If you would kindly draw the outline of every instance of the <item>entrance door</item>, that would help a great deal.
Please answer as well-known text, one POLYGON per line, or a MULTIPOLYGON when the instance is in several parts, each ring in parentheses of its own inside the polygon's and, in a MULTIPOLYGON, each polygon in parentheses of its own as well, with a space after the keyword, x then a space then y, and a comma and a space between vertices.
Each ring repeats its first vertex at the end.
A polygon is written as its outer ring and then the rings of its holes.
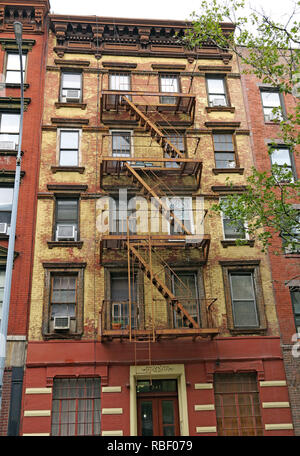
POLYGON ((143 436, 179 436, 180 434, 179 426, 178 405, 177 397, 167 396, 151 396, 147 397, 138 397, 137 403, 138 407, 138 435, 143 436))

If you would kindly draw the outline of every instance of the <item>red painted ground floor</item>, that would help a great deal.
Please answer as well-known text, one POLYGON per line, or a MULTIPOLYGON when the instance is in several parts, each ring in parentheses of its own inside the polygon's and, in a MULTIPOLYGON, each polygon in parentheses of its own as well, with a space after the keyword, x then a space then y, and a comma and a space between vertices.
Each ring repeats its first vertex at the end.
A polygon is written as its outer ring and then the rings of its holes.
POLYGON ((136 344, 132 342, 55 341, 43 342, 29 342, 23 392, 21 430, 20 435, 85 435, 89 434, 122 436, 137 435, 188 435, 192 436, 241 435, 294 435, 290 404, 279 338, 269 337, 236 337, 194 341, 178 339, 171 341, 161 341, 149 344, 136 344))

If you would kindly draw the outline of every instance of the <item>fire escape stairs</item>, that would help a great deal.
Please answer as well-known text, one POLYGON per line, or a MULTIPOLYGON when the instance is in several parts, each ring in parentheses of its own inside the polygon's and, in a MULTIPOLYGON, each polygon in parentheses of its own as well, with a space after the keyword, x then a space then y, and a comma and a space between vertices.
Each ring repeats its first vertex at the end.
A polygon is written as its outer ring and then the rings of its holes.
POLYGON ((165 136, 160 130, 140 109, 130 100, 124 95, 121 100, 124 101, 126 105, 126 110, 130 111, 130 114, 135 117, 141 127, 143 127, 145 131, 150 133, 150 135, 163 149, 165 153, 169 154, 171 158, 184 158, 183 153, 178 150, 165 136))
POLYGON ((183 319, 187 321, 188 326, 192 328, 199 328, 198 323, 193 319, 180 302, 167 286, 161 281, 157 275, 153 273, 150 266, 144 258, 143 258, 135 247, 128 242, 128 247, 132 256, 136 258, 139 264, 141 269, 148 278, 157 289, 160 293, 178 314, 182 314, 183 319))

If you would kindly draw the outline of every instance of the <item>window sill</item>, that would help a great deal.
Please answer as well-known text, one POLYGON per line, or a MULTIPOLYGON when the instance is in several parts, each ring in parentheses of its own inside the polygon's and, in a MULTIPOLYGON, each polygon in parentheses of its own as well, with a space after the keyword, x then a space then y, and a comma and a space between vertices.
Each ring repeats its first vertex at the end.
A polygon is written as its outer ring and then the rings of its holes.
POLYGON ((44 332, 43 337, 45 340, 56 339, 81 339, 82 335, 83 334, 79 333, 73 332, 75 333, 67 332, 60 332, 62 333, 56 332, 52 332, 54 333, 45 333, 44 332))
POLYGON ((213 168, 212 171, 215 175, 222 174, 226 174, 226 173, 230 174, 232 173, 243 174, 244 172, 244 168, 240 168, 236 167, 237 168, 213 168))
POLYGON ((51 166, 51 169, 52 173, 63 172, 76 172, 82 174, 84 173, 85 169, 85 167, 73 166, 51 166))
POLYGON ((259 328, 245 328, 241 329, 235 328, 230 328, 229 330, 232 335, 236 335, 236 336, 240 335, 249 334, 263 334, 266 332, 267 328, 263 327, 259 328))
POLYGON ((65 107, 66 108, 80 108, 83 110, 85 110, 87 105, 86 103, 76 102, 55 102, 55 106, 57 109, 65 107))
POLYGON ((9 239, 9 235, 7 234, 1 233, 0 236, 0 240, 8 240, 9 239))
MULTIPOLYGON (((21 84, 19 83, 5 83, 5 87, 8 88, 15 88, 19 89, 21 88, 21 84)), ((31 86, 27 83, 25 83, 24 86, 24 91, 25 91, 31 86)))
POLYGON ((235 240, 221 240, 221 243, 224 248, 226 248, 230 246, 234 246, 239 247, 248 246, 253 247, 255 242, 254 240, 240 240, 244 242, 240 245, 238 243, 237 245, 235 240))
POLYGON ((208 113, 211 112, 229 112, 234 113, 235 111, 235 107, 227 106, 216 106, 210 107, 208 106, 205 108, 208 113))
POLYGON ((47 241, 48 247, 50 249, 54 248, 55 247, 76 247, 80 249, 82 248, 83 242, 84 241, 47 241))

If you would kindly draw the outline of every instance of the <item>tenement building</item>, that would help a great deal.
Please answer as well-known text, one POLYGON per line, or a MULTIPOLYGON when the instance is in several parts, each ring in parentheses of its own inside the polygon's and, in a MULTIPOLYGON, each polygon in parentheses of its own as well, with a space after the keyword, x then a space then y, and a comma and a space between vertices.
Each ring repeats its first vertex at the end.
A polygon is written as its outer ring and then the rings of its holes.
MULTIPOLYGON (((32 266, 32 274, 23 267, 14 283, 19 297, 10 313, 17 329, 9 334, 25 335, 25 316, 29 304, 28 340, 19 435, 180 436, 295 435, 273 288, 270 263, 258 240, 249 237, 245 225, 234 230, 229 219, 212 211, 212 206, 232 193, 244 191, 246 181, 257 158, 253 159, 251 125, 238 63, 234 54, 220 51, 208 42, 202 49, 187 50, 182 41, 187 24, 179 21, 109 18, 92 16, 48 15, 47 47, 42 47, 44 22, 34 8, 43 3, 43 15, 49 4, 36 1, 30 15, 12 13, 7 9, 0 20, 12 40, 12 19, 22 17, 37 32, 26 55, 28 60, 38 51, 36 59, 28 68, 27 84, 28 110, 36 108, 30 119, 38 124, 42 99, 43 111, 40 127, 27 123, 27 140, 23 142, 28 169, 24 175, 23 219, 19 219, 31 249, 18 237, 16 244, 15 275, 20 261, 32 266), (25 189, 26 179, 34 183, 38 178, 36 198, 28 196, 35 186, 25 189), (45 75, 34 67, 45 63, 45 75), (44 83, 44 97, 36 98, 44 83), (243 245, 236 245, 236 239, 244 239, 243 245), (229 187, 227 177, 234 183, 229 187)), ((13 154, 3 153, 3 179, 13 175, 13 154)), ((16 110, 19 102, 19 87, 13 87, 10 101, 16 110)), ((223 23, 224 32, 232 32, 232 25, 223 23)), ((5 265, 5 238, 0 250, 5 265)))
POLYGON ((24 115, 22 140, 21 181, 20 185, 10 306, 7 334, 6 353, 6 364, 3 376, 2 399, 0 409, 0 435, 19 435, 24 368, 26 356, 28 321, 33 259, 33 251, 36 205, 37 200, 36 196, 40 155, 41 121, 46 62, 47 24, 46 16, 49 10, 49 0, 35 0, 31 2, 19 0, 0 1, 0 67, 1 77, 0 100, 0 323, 2 318, 2 308, 9 235, 10 231, 17 151, 20 139, 19 135, 21 96, 20 58, 15 38, 13 24, 16 20, 23 25, 21 56, 23 65, 24 93, 24 115))
MULTIPOLYGON (((283 140, 279 120, 287 118, 288 115, 294 115, 296 105, 300 100, 291 95, 282 93, 275 87, 262 83, 254 75, 242 73, 242 84, 244 96, 247 104, 247 111, 249 126, 252 133, 252 146, 255 168, 261 172, 265 171, 269 172, 272 164, 287 168, 292 173, 294 181, 298 180, 300 173, 299 145, 294 150, 283 140)), ((286 373, 293 419, 295 435, 300 435, 300 368, 298 335, 300 331, 300 247, 291 248, 284 238, 274 234, 272 245, 269 251, 269 258, 278 319, 280 327, 282 350, 286 373)), ((297 235, 299 247, 300 223, 299 228, 295 230, 295 241, 297 235)), ((300 210, 299 199, 293 201, 295 208, 300 210)), ((242 70, 246 69, 242 64, 242 70)))

